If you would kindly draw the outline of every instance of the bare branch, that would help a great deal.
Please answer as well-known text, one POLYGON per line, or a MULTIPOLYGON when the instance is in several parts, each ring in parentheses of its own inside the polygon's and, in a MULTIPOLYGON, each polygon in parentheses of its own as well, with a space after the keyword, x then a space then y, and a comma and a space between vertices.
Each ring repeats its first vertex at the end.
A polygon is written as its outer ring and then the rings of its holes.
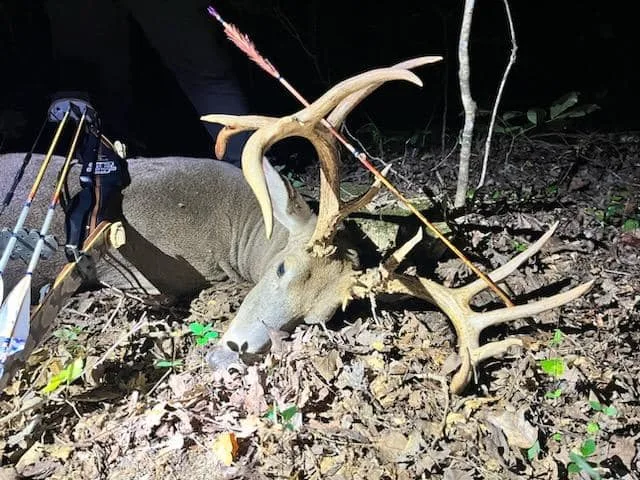
POLYGON ((511 52, 509 60, 504 72, 494 104, 489 125, 489 129, 485 143, 481 175, 481 176, 476 188, 481 188, 484 184, 488 165, 488 161, 492 136, 498 109, 502 96, 506 81, 511 69, 515 63, 518 46, 517 46, 513 22, 508 0, 503 0, 507 17, 511 40, 511 52))

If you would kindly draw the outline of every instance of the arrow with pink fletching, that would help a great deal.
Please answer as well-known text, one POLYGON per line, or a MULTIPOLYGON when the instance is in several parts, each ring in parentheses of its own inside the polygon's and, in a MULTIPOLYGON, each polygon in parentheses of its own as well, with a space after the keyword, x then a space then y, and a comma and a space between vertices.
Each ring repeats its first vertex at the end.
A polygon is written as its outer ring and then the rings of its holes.
MULTIPOLYGON (((390 191, 437 237, 457 256, 502 299, 506 306, 510 307, 514 306, 508 296, 485 274, 466 258, 467 257, 439 231, 436 226, 427 219, 368 159, 365 153, 358 150, 324 118, 320 121, 346 149, 390 191)), ((250 38, 239 30, 236 26, 225 21, 213 6, 209 6, 207 12, 223 26, 226 36, 243 52, 254 62, 270 75, 277 79, 288 91, 306 107, 310 104, 278 71, 272 63, 261 55, 250 38)), ((433 62, 439 61, 443 57, 432 57, 433 62)))

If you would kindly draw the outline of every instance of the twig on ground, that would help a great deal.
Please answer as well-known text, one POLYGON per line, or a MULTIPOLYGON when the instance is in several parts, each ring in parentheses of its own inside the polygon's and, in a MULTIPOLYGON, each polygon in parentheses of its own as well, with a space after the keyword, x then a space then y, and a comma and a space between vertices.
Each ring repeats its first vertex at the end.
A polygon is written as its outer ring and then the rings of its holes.
POLYGON ((111 313, 107 321, 104 325, 101 330, 101 333, 104 333, 111 324, 120 310, 124 302, 125 297, 123 294, 119 299, 118 303, 116 307, 111 313))
MULTIPOLYGON (((142 315, 139 321, 134 324, 131 329, 119 337, 113 345, 91 366, 91 371, 97 367, 103 363, 107 358, 122 342, 142 328, 146 324, 148 323, 146 310, 142 315)), ((91 372, 85 367, 81 375, 85 375, 91 372)))

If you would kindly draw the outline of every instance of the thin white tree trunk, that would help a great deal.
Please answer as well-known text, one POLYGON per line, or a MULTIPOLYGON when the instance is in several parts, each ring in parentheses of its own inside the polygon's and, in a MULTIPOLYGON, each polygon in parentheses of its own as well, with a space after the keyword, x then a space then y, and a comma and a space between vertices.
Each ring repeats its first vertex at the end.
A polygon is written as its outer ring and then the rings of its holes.
POLYGON ((465 203, 469 180, 469 168, 475 118, 477 106, 471 95, 470 84, 470 71, 468 47, 474 6, 476 0, 465 0, 464 10, 463 15, 458 48, 459 70, 459 79, 462 102, 465 114, 465 119, 461 139, 460 159, 456 193, 455 197, 454 206, 456 208, 462 207, 465 203))

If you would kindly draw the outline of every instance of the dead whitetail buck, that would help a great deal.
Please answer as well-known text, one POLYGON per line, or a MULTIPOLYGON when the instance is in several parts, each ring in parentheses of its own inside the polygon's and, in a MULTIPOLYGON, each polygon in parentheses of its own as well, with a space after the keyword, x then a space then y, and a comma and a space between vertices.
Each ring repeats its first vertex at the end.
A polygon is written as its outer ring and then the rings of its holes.
MULTIPOLYGON (((451 390, 459 393, 471 379, 473 366, 484 359, 501 353, 511 346, 521 344, 519 339, 508 339, 479 346, 479 333, 488 326, 528 316, 565 304, 589 290, 590 282, 534 303, 482 313, 473 312, 468 302, 487 285, 480 280, 458 289, 447 288, 427 279, 395 273, 396 266, 421 237, 417 236, 377 268, 361 271, 347 245, 342 245, 338 228, 346 217, 372 200, 380 187, 376 185, 356 201, 341 202, 338 149, 335 140, 320 122, 324 116, 338 128, 352 109, 380 85, 389 80, 404 80, 420 85, 420 79, 407 70, 433 61, 427 56, 386 68, 373 70, 341 82, 308 107, 291 116, 283 117, 208 115, 204 120, 225 124, 215 148, 220 156, 229 137, 243 130, 255 130, 243 152, 243 172, 223 163, 206 159, 170 158, 128 160, 132 184, 122 193, 126 243, 111 254, 113 261, 100 263, 99 280, 122 289, 135 286, 174 297, 193 295, 223 275, 256 283, 208 360, 215 367, 226 367, 241 354, 265 351, 270 344, 270 331, 289 330, 301 322, 316 323, 328 321, 338 308, 353 300, 381 292, 413 295, 435 304, 448 315, 457 333, 462 366, 452 379, 451 390), (320 160, 320 203, 317 217, 296 191, 268 163, 263 154, 275 143, 289 136, 305 137, 314 145, 320 160)), ((527 250, 490 275, 495 282, 502 280, 536 252, 554 232, 555 226, 527 250)), ((34 279, 34 288, 52 279, 66 261, 61 251, 44 263, 34 279)), ((17 155, 0 156, 1 172, 14 171, 22 159, 17 155)), ((23 273, 23 266, 16 263, 5 274, 9 285, 23 273)), ((58 238, 65 234, 61 218, 50 229, 58 238)), ((45 212, 38 212, 31 221, 38 226, 45 212)), ((5 190, 8 174, 0 177, 0 187, 5 190)), ((7 216, 18 215, 15 207, 7 216)), ((47 182, 53 184, 52 169, 47 182)))

